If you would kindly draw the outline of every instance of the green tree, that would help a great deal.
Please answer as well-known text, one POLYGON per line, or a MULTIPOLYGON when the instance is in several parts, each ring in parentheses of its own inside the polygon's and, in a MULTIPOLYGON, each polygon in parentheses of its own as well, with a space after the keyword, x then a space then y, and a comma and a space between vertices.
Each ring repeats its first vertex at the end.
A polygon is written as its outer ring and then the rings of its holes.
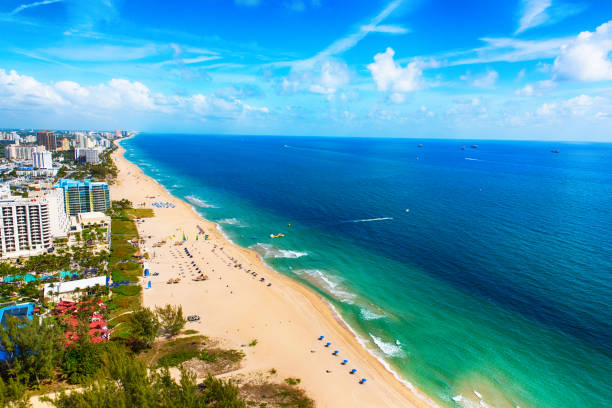
POLYGON ((132 337, 132 348, 136 351, 143 350, 152 346, 160 330, 160 323, 156 315, 149 308, 140 308, 129 315, 128 323, 132 337))
POLYGON ((0 329, 0 346, 6 354, 6 359, 0 362, 1 373, 4 380, 12 378, 22 381, 27 385, 39 384, 43 380, 53 378, 55 369, 63 350, 61 343, 61 328, 51 319, 40 320, 36 318, 32 319, 21 319, 9 315, 6 320, 6 325, 0 329))
POLYGON ((77 342, 69 347, 65 354, 61 364, 61 371, 69 383, 74 384, 78 384, 85 383, 97 373, 101 365, 100 347, 96 344, 88 342, 77 342))
POLYGON ((156 314, 160 322, 162 330, 164 334, 170 337, 175 335, 179 333, 181 329, 183 329, 186 324, 186 320, 183 315, 182 306, 173 306, 168 304, 163 307, 156 307, 156 314))
POLYGON ((14 379, 10 379, 8 383, 5 383, 0 377, 0 406, 4 407, 15 408, 23 408, 30 407, 29 400, 26 396, 26 389, 25 385, 14 379))

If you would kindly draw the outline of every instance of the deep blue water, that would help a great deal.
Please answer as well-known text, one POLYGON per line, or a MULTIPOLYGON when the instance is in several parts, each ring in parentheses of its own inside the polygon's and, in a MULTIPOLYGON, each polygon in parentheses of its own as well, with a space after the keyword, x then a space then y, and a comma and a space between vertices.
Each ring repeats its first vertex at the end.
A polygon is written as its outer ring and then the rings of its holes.
POLYGON ((218 222, 230 239, 256 250, 276 269, 308 284, 330 299, 353 328, 410 381, 447 405, 467 404, 466 391, 478 387, 486 402, 501 406, 604 406, 612 393, 606 379, 612 378, 612 144, 578 143, 463 141, 388 139, 211 136, 142 134, 126 142, 127 156, 177 196, 188 199, 205 217, 218 222), (269 233, 285 232, 284 240, 270 240, 269 233), (538 367, 545 381, 528 373, 538 367))

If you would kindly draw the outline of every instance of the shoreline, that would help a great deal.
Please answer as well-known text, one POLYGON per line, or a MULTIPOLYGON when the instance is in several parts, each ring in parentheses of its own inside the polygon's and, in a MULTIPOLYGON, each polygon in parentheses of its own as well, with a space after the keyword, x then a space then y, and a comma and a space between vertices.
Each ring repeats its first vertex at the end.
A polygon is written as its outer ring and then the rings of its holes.
MULTIPOLYGON (((125 158, 125 148, 119 144, 127 138, 114 143, 119 147, 112 155, 119 172, 116 184, 110 187, 115 199, 128 197, 134 204, 145 203, 145 208, 151 208, 149 195, 140 195, 137 186, 144 192, 148 192, 160 201, 174 201, 177 207, 172 209, 160 209, 153 207, 156 216, 137 226, 141 235, 150 236, 152 241, 163 239, 167 236, 160 232, 168 227, 167 222, 181 223, 184 231, 190 226, 184 222, 196 220, 213 239, 209 241, 199 241, 206 244, 216 242, 223 254, 231 254, 228 258, 245 259, 256 271, 274 282, 274 291, 267 291, 266 295, 254 294, 248 286, 251 303, 265 306, 273 300, 275 306, 280 305, 310 315, 300 326, 301 331, 308 330, 310 338, 306 340, 298 336, 297 340, 306 343, 309 348, 321 344, 315 340, 319 332, 334 340, 334 347, 351 350, 359 364, 359 379, 363 374, 368 380, 367 385, 357 385, 357 377, 352 377, 352 384, 347 385, 346 376, 337 382, 320 380, 312 375, 313 370, 298 369, 300 363, 306 362, 305 357, 296 359, 291 354, 283 357, 295 359, 286 372, 293 375, 299 375, 304 381, 301 385, 318 406, 335 406, 353 404, 372 406, 433 407, 438 405, 392 368, 389 363, 365 345, 365 341, 347 324, 332 304, 308 287, 274 270, 253 250, 239 246, 226 237, 219 225, 202 217, 191 203, 172 195, 165 187, 147 175, 135 164, 125 158), (267 303, 268 293, 277 295, 267 303), (189 214, 178 214, 185 211, 189 214)), ((179 284, 180 288, 160 286, 163 282, 159 280, 155 283, 155 290, 143 289, 143 305, 149 307, 161 301, 176 302, 173 298, 175 289, 182 289, 184 284, 179 284)), ((285 362, 276 360, 273 352, 262 361, 256 361, 247 349, 247 358, 240 372, 255 371, 265 365, 279 368, 285 362)), ((202 308, 201 302, 194 302, 189 296, 192 292, 191 284, 186 282, 179 304, 184 305, 184 309, 202 308)), ((172 273, 175 267, 171 259, 155 258, 148 263, 156 264, 155 269, 163 270, 162 280, 172 273)), ((214 326, 216 332, 225 332, 224 341, 229 341, 231 324, 222 319, 218 327, 214 326)), ((226 265, 206 254, 197 258, 220 269, 226 265)), ((244 283, 249 277, 243 275, 237 280, 232 278, 231 287, 248 288, 244 283)), ((230 276, 227 272, 234 269, 229 263, 218 280, 230 276)), ((240 322, 240 329, 247 330, 252 321, 240 322)), ((218 291, 214 294, 220 302, 226 298, 218 291)), ((262 339, 262 347, 274 349, 275 345, 265 344, 262 339)), ((288 316, 292 319, 300 319, 294 312, 288 316)), ((286 334, 286 328, 280 326, 275 328, 286 334)), ((201 330, 205 335, 209 332, 208 327, 201 330)))

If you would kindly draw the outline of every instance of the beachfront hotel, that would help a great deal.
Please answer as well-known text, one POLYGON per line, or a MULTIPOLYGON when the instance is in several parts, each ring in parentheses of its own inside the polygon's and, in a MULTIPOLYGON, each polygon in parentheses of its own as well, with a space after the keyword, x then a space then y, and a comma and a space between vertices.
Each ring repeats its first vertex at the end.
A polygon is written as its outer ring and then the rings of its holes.
POLYGON ((21 146, 16 144, 12 144, 5 148, 5 155, 7 159, 12 160, 32 160, 33 156, 36 152, 40 152, 45 151, 45 146, 21 146))
POLYGON ((45 198, 38 199, 34 198, 8 197, 0 199, 0 254, 2 258, 34 255, 42 253, 52 246, 51 211, 52 204, 45 198))
POLYGON ((74 216, 80 213, 91 212, 106 212, 110 207, 110 199, 108 185, 106 182, 93 182, 89 180, 81 181, 69 179, 61 179, 57 185, 64 190, 65 211, 68 216, 74 216))

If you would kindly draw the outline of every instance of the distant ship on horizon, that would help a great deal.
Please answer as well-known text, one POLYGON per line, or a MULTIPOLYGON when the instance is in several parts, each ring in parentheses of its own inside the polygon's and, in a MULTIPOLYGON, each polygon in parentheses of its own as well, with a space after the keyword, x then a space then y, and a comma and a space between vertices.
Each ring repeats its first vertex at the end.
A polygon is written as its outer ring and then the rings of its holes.
POLYGON ((472 145, 469 147, 475 149, 478 148, 478 145, 474 144, 475 145, 472 145))
POLYGON ((555 150, 551 150, 551 152, 556 154, 560 153, 560 151, 556 149, 555 150))

